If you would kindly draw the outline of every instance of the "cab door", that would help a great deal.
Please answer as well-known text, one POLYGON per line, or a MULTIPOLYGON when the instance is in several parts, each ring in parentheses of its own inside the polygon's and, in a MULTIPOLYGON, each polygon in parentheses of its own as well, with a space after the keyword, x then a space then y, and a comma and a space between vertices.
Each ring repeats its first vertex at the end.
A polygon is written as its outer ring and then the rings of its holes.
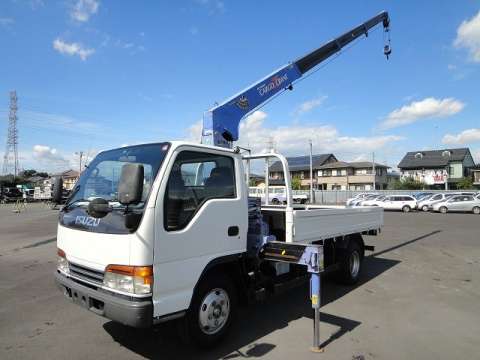
POLYGON ((192 146, 182 146, 174 150, 159 191, 155 212, 154 279, 154 293, 153 300, 155 317, 180 311, 188 308, 194 288, 204 269, 211 261, 234 254, 244 253, 246 249, 246 236, 248 228, 248 204, 241 156, 229 151, 213 150, 192 146))

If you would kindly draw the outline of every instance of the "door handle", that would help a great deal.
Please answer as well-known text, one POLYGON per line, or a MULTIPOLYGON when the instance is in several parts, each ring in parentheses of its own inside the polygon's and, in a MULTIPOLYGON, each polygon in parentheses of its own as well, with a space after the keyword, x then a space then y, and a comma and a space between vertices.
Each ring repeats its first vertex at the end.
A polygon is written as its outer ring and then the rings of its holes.
POLYGON ((228 236, 237 236, 239 233, 239 227, 237 226, 230 226, 228 229, 228 236))

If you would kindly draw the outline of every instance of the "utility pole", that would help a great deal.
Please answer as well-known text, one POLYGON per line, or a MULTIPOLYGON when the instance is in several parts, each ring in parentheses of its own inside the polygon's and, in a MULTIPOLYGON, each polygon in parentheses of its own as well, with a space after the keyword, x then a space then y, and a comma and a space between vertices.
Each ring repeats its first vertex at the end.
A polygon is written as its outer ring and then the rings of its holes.
POLYGON ((309 142, 310 152, 310 192, 310 203, 313 203, 313 162, 313 148, 312 141, 310 138, 309 142))
POLYGON ((376 190, 376 176, 375 159, 375 152, 373 152, 372 155, 372 163, 373 179, 373 190, 376 190))
POLYGON ((10 92, 10 103, 9 120, 9 124, 7 134, 6 150, 5 151, 3 163, 3 167, 2 171, 4 175, 8 174, 10 166, 9 159, 12 154, 14 159, 13 163, 14 173, 13 171, 14 179, 17 177, 19 169, 18 152, 18 147, 17 110, 17 95, 15 90, 10 92))
POLYGON ((82 161, 84 154, 84 152, 82 151, 78 151, 80 152, 75 152, 75 154, 79 156, 79 175, 81 174, 82 170, 82 161))

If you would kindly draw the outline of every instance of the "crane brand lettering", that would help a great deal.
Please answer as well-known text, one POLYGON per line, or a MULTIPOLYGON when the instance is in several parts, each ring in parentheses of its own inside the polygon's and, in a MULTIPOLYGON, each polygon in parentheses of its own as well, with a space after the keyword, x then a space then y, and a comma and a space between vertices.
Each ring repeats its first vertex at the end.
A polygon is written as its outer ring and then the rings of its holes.
POLYGON ((272 77, 269 81, 259 86, 257 89, 261 97, 262 96, 266 94, 275 89, 279 88, 282 84, 288 80, 288 78, 287 74, 285 74, 281 76, 276 75, 272 77))
POLYGON ((76 216, 75 223, 77 225, 79 224, 90 227, 96 227, 99 225, 100 221, 100 218, 96 219, 92 217, 86 216, 76 216))

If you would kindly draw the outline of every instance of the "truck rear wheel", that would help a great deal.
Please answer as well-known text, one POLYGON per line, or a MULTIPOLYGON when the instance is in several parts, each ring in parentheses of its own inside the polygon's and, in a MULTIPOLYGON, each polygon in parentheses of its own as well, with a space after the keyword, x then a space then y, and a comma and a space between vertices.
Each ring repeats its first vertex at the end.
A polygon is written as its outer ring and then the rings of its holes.
POLYGON ((336 275, 336 280, 340 283, 348 285, 352 285, 358 282, 362 268, 363 256, 363 252, 360 245, 357 241, 351 241, 346 249, 341 249, 341 252, 339 254, 340 264, 340 268, 336 275))
POLYGON ((236 313, 237 301, 237 296, 235 287, 232 281, 229 277, 220 275, 212 275, 202 279, 195 292, 192 301, 188 314, 188 329, 193 341, 199 346, 204 348, 211 347, 226 335, 236 313))

